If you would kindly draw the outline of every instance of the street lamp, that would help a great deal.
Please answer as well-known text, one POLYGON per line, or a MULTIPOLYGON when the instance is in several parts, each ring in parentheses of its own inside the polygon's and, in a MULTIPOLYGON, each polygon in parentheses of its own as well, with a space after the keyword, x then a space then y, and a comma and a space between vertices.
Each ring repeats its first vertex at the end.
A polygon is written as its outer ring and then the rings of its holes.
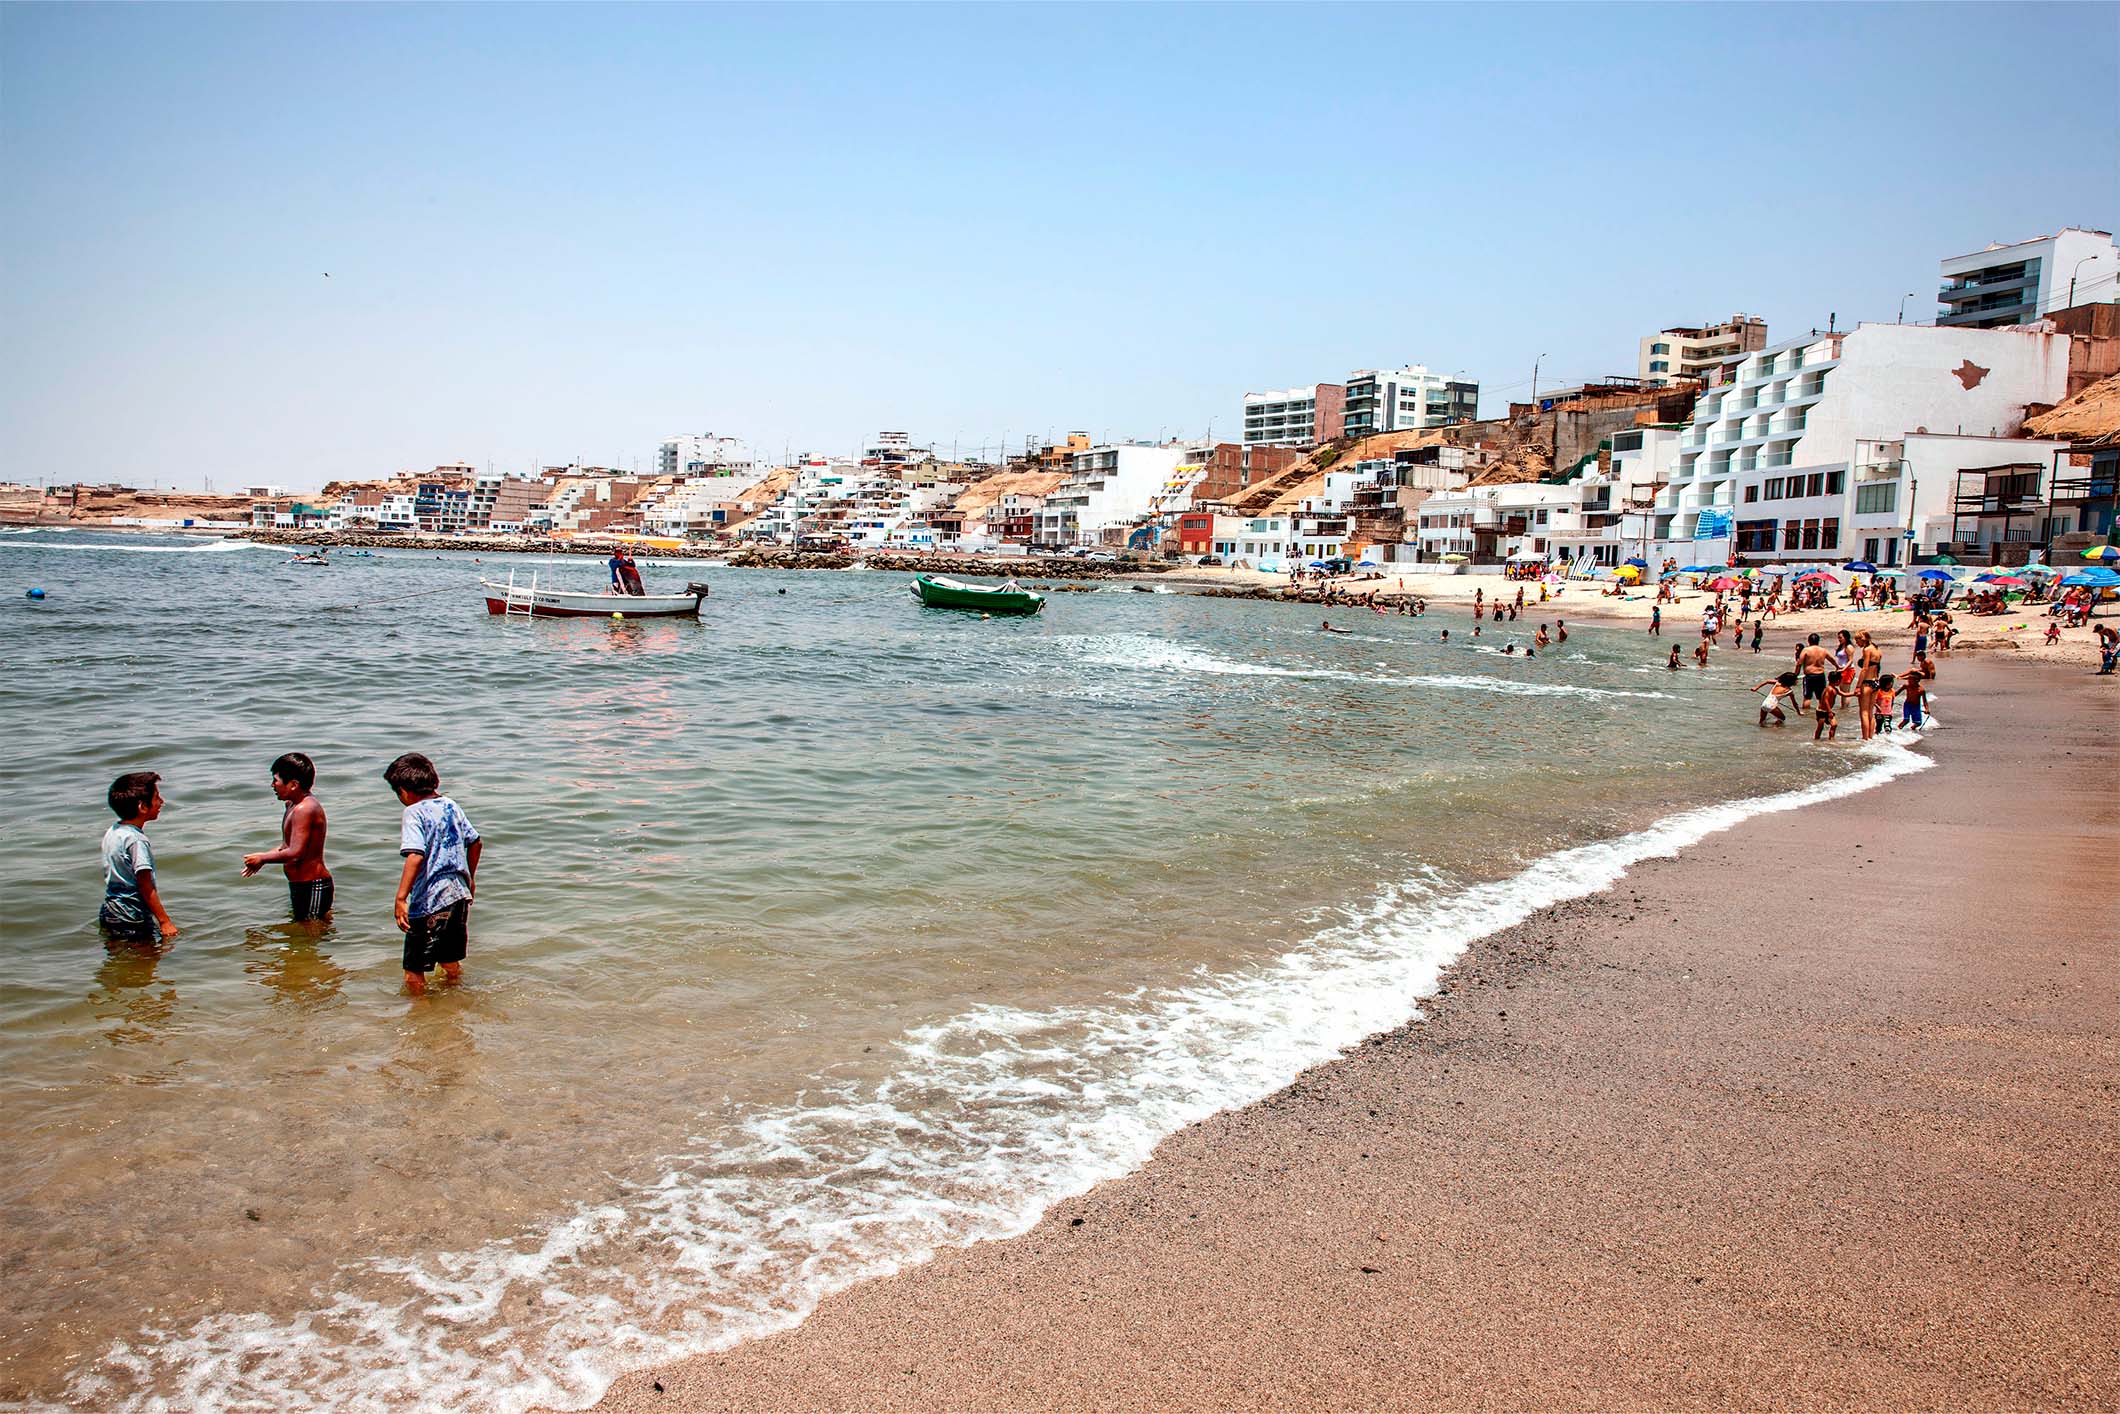
POLYGON ((1541 353, 1535 361, 1531 384, 1531 391, 1530 398, 1533 414, 1537 413, 1537 398, 1536 393, 1539 367, 1543 360, 1549 354, 1541 353))
POLYGON ((1915 292, 1908 292, 1901 297, 1899 304, 1899 312, 1897 320, 1895 322, 1903 324, 1905 299, 1917 297, 1915 292))
POLYGON ((2078 260, 2072 269, 2069 289, 2068 308, 2073 308, 2077 279, 2082 264, 2098 258, 2100 253, 2095 252, 2078 260))

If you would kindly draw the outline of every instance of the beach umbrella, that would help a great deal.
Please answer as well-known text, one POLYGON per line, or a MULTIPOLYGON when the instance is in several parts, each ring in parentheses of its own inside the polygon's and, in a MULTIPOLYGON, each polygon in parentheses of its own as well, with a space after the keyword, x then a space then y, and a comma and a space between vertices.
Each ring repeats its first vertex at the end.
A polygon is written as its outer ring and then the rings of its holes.
POLYGON ((1823 581, 1836 584, 1840 582, 1837 577, 1823 570, 1811 570, 1797 576, 1799 581, 1808 581, 1812 582, 1823 581))
POLYGON ((1359 562, 1358 567, 1365 568, 1374 568, 1379 567, 1378 562, 1370 559, 1365 559, 1359 562))
POLYGON ((1935 560, 1935 564, 1946 566, 1954 566, 1959 563, 1955 558, 1947 554, 1939 554, 1935 560))
POLYGON ((2017 587, 2027 585, 2028 581, 2014 576, 2002 575, 1981 576, 1982 581, 1999 585, 2017 587))
POLYGON ((1446 563, 1466 563, 1469 557, 1461 553, 1450 553, 1442 556, 1442 561, 1446 563))
POLYGON ((2065 574, 2059 582, 2064 587, 2120 588, 2120 573, 2101 567, 2094 567, 2065 574))
POLYGON ((1768 565, 1762 568, 1761 573, 1769 575, 1783 575, 1790 572, 1788 566, 1776 563, 1768 565))
POLYGON ((1954 577, 1946 570, 1935 568, 1919 570, 1918 577, 1928 580, 1945 581, 1950 580, 1954 577))
POLYGON ((1321 559, 1315 559, 1307 563, 1310 568, 1327 568, 1329 563, 1321 559))
POLYGON ((2088 547, 2082 553, 2082 558, 2106 561, 2120 560, 2120 548, 2110 545, 2088 547))
POLYGON ((2024 566, 2021 572, 2027 575, 2046 576, 2051 576, 2059 572, 2053 566, 2044 564, 2029 564, 2024 566))
POLYGON ((1721 576, 1710 582, 1707 587, 1712 590, 1721 591, 1735 589, 1741 587, 1741 581, 1727 576, 1721 576))
POLYGON ((1876 573, 1876 567, 1873 563, 1866 561, 1855 561, 1847 564, 1846 569, 1851 572, 1862 573, 1876 573))
POLYGON ((1681 577, 1682 571, 1677 570, 1673 570, 1662 573, 1658 578, 1662 581, 1668 581, 1681 577))
POLYGON ((1647 562, 1641 558, 1635 557, 1627 559, 1624 563, 1625 566, 1641 569, 1647 569, 1647 562))

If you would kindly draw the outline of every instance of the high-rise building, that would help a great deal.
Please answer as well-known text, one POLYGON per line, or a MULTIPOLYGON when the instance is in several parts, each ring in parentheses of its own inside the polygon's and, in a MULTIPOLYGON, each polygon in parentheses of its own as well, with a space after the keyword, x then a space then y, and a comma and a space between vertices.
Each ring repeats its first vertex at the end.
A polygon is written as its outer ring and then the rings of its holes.
POLYGON ((1439 427, 1477 419, 1479 384, 1438 374, 1419 364, 1393 370, 1357 370, 1347 378, 1343 433, 1352 436, 1439 427))
POLYGON ((709 434, 681 435, 666 439, 659 445, 658 474, 671 477, 720 476, 751 472, 756 469, 756 457, 747 444, 739 438, 709 434))
POLYGON ((1243 443, 1248 446, 1275 446, 1307 448, 1342 435, 1345 388, 1339 384, 1316 384, 1275 391, 1246 393, 1243 400, 1243 443))
POLYGON ((1992 244, 1981 251, 1942 260, 1937 325, 1988 328, 2024 323, 2075 305, 2114 302, 2120 277, 2120 254, 2110 232, 2066 227, 2056 234, 2010 244, 1992 244))
POLYGON ((1722 323, 1706 326, 1672 326, 1640 339, 1639 377, 1647 383, 1667 383, 1683 378, 1704 378, 1714 369, 1732 359, 1764 348, 1768 339, 1766 321, 1738 312, 1722 323))

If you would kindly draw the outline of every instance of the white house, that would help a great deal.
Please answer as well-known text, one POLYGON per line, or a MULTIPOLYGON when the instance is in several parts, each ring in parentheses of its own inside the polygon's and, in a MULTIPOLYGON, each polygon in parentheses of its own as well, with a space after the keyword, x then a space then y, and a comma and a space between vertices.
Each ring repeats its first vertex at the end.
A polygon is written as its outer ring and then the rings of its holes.
POLYGON ((1189 444, 1097 444, 1071 454, 1068 479, 1046 497, 1035 522, 1034 542, 1042 547, 1115 542, 1123 531, 1149 514, 1156 497, 1172 483, 1177 466, 1200 457, 1205 448, 1189 444))
POLYGON ((1701 395, 1655 509, 1655 556, 1670 555, 1687 562, 1719 562, 1734 553, 1760 560, 1794 552, 1808 559, 1852 559, 1847 528, 1853 514, 1854 468, 1863 444, 1897 441, 1912 433, 2011 439, 2020 429, 2026 403, 2056 403, 2065 395, 2070 340, 2044 326, 1985 329, 1866 323, 1849 332, 1813 335, 1752 353, 1734 365, 1726 381, 1701 395))

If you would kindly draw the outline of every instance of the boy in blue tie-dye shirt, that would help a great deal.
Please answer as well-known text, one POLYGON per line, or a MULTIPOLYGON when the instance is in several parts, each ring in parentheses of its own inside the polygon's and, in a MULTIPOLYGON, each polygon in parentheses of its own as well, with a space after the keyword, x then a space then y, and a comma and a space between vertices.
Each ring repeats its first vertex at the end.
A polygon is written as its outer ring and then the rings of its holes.
POLYGON ((478 832, 455 801, 439 794, 439 776, 431 760, 419 753, 407 753, 394 760, 383 774, 404 807, 401 830, 401 853, 405 860, 395 904, 395 921, 405 934, 402 962, 407 990, 416 996, 426 991, 426 973, 438 966, 447 982, 458 983, 468 944, 468 918, 482 846, 478 832))

